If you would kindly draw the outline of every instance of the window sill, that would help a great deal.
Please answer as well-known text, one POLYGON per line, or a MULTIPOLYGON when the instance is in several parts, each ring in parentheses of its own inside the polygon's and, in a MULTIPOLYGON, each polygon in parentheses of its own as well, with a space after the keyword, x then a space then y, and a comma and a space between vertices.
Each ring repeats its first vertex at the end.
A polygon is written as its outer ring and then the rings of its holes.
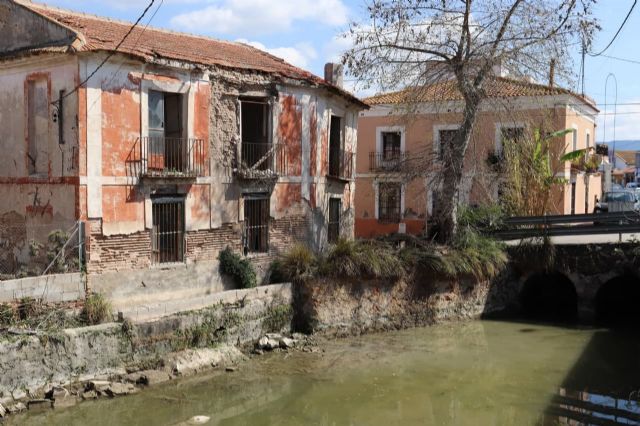
POLYGON ((183 262, 176 262, 156 263, 152 263, 150 269, 162 270, 165 269, 171 269, 175 268, 179 266, 185 266, 187 265, 186 261, 181 261, 183 262))
POLYGON ((352 180, 351 178, 336 176, 327 174, 326 176, 325 174, 326 179, 338 182, 345 184, 350 182, 352 180))

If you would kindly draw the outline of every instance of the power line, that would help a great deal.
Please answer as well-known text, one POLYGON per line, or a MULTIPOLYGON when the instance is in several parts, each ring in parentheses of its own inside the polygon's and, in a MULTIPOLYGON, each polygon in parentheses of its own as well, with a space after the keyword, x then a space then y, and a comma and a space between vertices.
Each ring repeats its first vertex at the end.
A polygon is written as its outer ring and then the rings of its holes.
POLYGON ((56 104, 62 101, 69 96, 76 92, 81 87, 87 83, 106 63, 110 58, 116 54, 118 50, 138 25, 153 5, 155 2, 155 0, 150 0, 150 2, 147 6, 142 13, 115 47, 103 60, 84 80, 74 87, 70 92, 66 93, 56 100, 51 103, 56 104))
POLYGON ((616 32, 614 36, 604 49, 600 51, 601 52, 595 54, 593 53, 589 53, 590 56, 595 57, 602 55, 614 42, 617 38, 620 33, 627 22, 637 3, 637 0, 634 0, 634 1, 631 7, 624 20, 616 32))
MULTIPOLYGON (((162 6, 165 0, 160 0, 160 2, 142 30, 140 32, 131 50, 135 50, 139 44, 140 40, 158 12, 162 6)), ((116 70, 111 73, 111 77, 107 81, 107 85, 113 81, 124 65, 125 61, 123 60, 120 64, 116 70)), ((95 100, 91 107, 95 104, 98 100, 95 100)))
POLYGON ((630 63, 636 64, 640 64, 640 61, 631 59, 623 58, 607 55, 602 54, 601 56, 606 58, 620 61, 630 63))

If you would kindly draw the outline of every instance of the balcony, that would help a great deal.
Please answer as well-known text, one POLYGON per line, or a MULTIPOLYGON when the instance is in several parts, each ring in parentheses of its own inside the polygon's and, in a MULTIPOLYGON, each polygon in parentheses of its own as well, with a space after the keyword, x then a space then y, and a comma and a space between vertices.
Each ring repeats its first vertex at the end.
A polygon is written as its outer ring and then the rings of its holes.
POLYGON ((236 172, 238 176, 243 179, 274 179, 287 173, 287 154, 285 145, 269 143, 260 143, 242 142, 239 152, 238 166, 236 172))
POLYGON ((145 137, 139 139, 141 164, 141 176, 148 178, 173 179, 193 179, 206 175, 207 165, 207 157, 205 140, 201 139, 185 138, 145 137))
POLYGON ((394 151, 378 152, 372 151, 369 155, 369 160, 370 164, 369 169, 372 172, 400 172, 407 161, 410 153, 401 151, 394 151))
POLYGON ((343 181, 351 180, 353 176, 353 163, 354 153, 341 150, 340 151, 330 152, 329 161, 329 168, 327 177, 343 181))

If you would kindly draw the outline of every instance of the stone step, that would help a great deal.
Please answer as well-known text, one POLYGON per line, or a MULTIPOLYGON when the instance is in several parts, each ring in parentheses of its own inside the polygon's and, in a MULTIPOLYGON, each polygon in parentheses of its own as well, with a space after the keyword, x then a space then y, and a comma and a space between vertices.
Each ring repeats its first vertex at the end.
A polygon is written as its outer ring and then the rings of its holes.
POLYGON ((112 303, 117 312, 121 312, 124 317, 128 318, 134 322, 143 322, 157 319, 180 312, 201 309, 213 305, 221 303, 226 304, 230 304, 238 302, 242 300, 253 300, 264 297, 270 297, 275 293, 283 292, 283 294, 290 294, 290 284, 275 284, 251 289, 231 290, 211 294, 143 304, 125 304, 119 305, 117 300, 112 303))

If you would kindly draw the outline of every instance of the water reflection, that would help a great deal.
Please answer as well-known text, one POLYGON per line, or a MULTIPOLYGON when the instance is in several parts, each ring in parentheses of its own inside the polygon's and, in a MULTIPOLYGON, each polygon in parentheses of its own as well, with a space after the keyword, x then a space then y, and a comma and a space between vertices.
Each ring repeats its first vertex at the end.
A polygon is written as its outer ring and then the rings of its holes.
POLYGON ((544 424, 567 424, 574 425, 591 424, 595 425, 640 424, 640 344, 636 333, 623 331, 597 331, 593 335, 589 343, 563 382, 562 386, 545 412, 544 424))
POLYGON ((607 395, 596 394, 583 391, 573 391, 561 388, 553 400, 545 415, 543 424, 584 425, 582 424, 597 425, 635 425, 640 424, 640 404, 636 400, 618 398, 607 395))
POLYGON ((42 425, 175 425, 195 415, 209 415, 212 424, 225 425, 269 424, 288 425, 486 425, 593 424, 633 424, 640 413, 635 399, 625 406, 633 389, 640 389, 638 361, 640 353, 636 336, 607 332, 501 322, 475 322, 463 324, 452 324, 327 342, 322 353, 295 353, 264 356, 244 365, 236 373, 215 373, 173 382, 130 397, 84 404, 70 409, 13 418, 9 424, 42 425))

